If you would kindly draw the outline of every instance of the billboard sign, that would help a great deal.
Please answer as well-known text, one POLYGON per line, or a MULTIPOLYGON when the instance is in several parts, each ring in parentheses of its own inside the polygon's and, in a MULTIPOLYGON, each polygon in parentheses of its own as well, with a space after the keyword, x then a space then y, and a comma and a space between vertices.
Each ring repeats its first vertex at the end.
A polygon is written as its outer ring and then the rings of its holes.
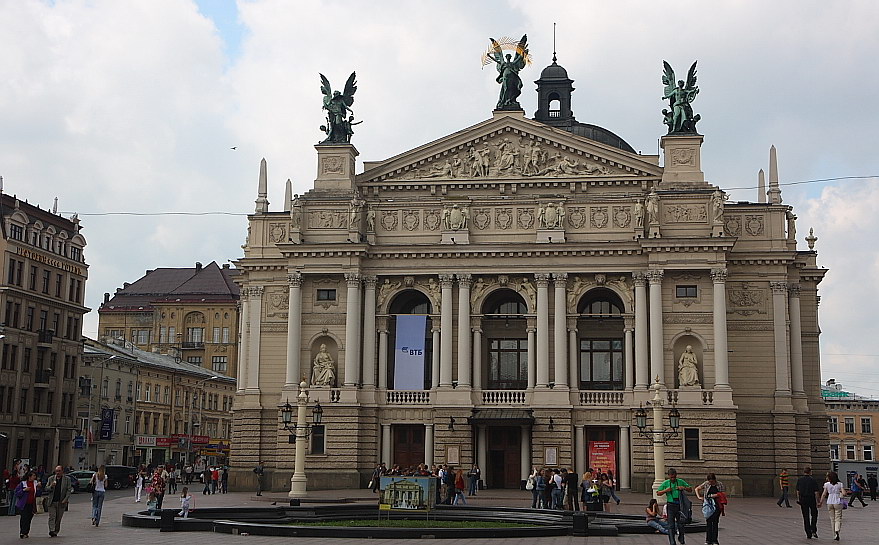
POLYGON ((428 476, 382 476, 380 480, 380 510, 429 511, 435 507, 436 493, 436 478, 428 476))

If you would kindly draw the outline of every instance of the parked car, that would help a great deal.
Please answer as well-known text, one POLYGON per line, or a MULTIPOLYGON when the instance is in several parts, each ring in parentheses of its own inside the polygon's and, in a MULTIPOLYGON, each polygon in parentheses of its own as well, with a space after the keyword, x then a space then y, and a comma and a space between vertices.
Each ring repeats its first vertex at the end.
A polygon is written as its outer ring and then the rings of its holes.
POLYGON ((88 470, 81 470, 68 473, 74 492, 85 492, 90 481, 95 472, 88 470))
POLYGON ((117 489, 126 488, 134 484, 137 474, 137 468, 129 466, 113 465, 107 465, 105 468, 109 483, 110 488, 117 489))

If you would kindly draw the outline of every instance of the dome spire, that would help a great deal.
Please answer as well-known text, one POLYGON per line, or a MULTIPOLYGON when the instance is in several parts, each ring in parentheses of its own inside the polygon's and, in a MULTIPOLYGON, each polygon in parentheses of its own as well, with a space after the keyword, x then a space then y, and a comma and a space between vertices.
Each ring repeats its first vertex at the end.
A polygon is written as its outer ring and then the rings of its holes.
POLYGON ((554 21, 553 26, 553 55, 552 60, 553 64, 557 64, 556 45, 556 24, 554 21))

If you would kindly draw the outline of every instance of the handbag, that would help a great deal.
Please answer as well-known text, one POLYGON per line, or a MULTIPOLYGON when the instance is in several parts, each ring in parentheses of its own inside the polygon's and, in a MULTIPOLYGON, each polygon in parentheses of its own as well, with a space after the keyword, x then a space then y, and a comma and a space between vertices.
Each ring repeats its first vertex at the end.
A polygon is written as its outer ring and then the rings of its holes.
POLYGON ((690 499, 682 492, 684 491, 679 491, 680 511, 680 519, 679 519, 682 524, 688 524, 692 523, 692 503, 690 499))
POLYGON ((525 486, 526 490, 533 490, 535 486, 534 479, 530 477, 529 477, 526 482, 525 486))
POLYGON ((716 511, 716 507, 714 503, 711 499, 706 498, 703 502, 702 507, 702 514, 706 519, 711 517, 716 511))
POLYGON ((90 481, 86 488, 86 492, 91 493, 93 493, 95 490, 95 485, 94 481, 90 481))
POLYGON ((35 514, 42 514, 47 512, 46 500, 49 498, 37 498, 37 500, 35 503, 35 514))
POLYGON ((842 498, 841 500, 840 498, 840 505, 841 505, 843 510, 847 509, 848 507, 849 502, 848 501, 846 498, 842 498))
POLYGON ((372 489, 374 485, 374 481, 372 480, 370 480, 366 488, 368 489, 372 489))

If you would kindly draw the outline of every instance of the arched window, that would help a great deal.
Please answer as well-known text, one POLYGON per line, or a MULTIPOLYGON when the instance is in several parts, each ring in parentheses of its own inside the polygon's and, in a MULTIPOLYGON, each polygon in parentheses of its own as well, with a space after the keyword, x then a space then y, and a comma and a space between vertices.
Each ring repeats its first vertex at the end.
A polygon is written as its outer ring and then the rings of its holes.
MULTIPOLYGON (((390 304, 388 313, 390 313, 387 352, 388 358, 388 374, 386 378, 389 389, 402 389, 395 384, 397 351, 398 324, 401 323, 396 316, 403 315, 427 315, 423 341, 424 347, 423 354, 416 356, 422 358, 423 366, 420 371, 423 376, 423 389, 428 390, 432 385, 432 364, 433 346, 431 333, 432 323, 430 315, 433 311, 431 303, 427 296, 418 290, 410 289, 397 294, 390 304)), ((411 360, 407 363, 411 366, 411 360)))
POLYGON ((606 288, 591 289, 582 299, 577 307, 581 322, 578 328, 580 332, 579 345, 579 357, 580 389, 591 390, 622 390, 624 386, 625 361, 623 337, 623 303, 614 291, 606 288))
POLYGON ((527 306, 521 295, 511 289, 502 289, 494 292, 488 297, 483 305, 483 311, 485 318, 484 326, 486 337, 485 348, 487 355, 486 379, 485 384, 487 389, 521 390, 527 388, 527 372, 528 348, 525 318, 527 306))
POLYGON ((548 98, 549 100, 548 105, 549 117, 560 117, 560 113, 561 107, 560 98, 558 93, 551 93, 548 98))

